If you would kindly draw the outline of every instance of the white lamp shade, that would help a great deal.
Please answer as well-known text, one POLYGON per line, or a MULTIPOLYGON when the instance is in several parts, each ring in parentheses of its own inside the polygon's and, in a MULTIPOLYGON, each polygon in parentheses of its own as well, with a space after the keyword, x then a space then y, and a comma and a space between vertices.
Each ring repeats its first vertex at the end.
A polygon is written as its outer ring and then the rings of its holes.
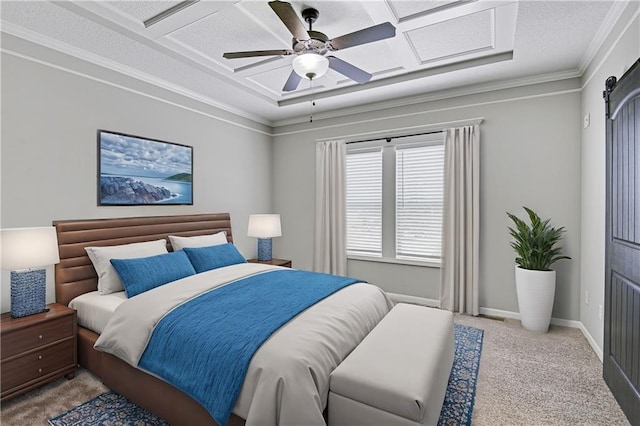
POLYGON ((2 250, 0 254, 1 257, 2 269, 11 270, 17 270, 45 266, 55 264, 60 262, 58 250, 57 235, 54 227, 38 227, 34 228, 22 228, 2 229, 0 234, 2 250))
POLYGON ((255 214, 249 216, 248 233, 248 237, 265 238, 279 237, 282 235, 281 230, 280 214, 255 214))
POLYGON ((321 55, 314 53, 304 53, 294 57, 292 64, 294 71, 300 76, 307 79, 316 79, 324 75, 327 71, 329 66, 329 62, 327 58, 321 55))

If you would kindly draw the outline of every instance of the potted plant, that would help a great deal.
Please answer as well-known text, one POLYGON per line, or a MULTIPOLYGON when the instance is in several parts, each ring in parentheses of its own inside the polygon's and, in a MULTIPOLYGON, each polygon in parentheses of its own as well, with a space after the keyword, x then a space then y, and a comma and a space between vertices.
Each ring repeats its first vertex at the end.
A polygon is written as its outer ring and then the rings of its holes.
POLYGON ((549 219, 542 221, 536 213, 527 207, 523 207, 527 213, 530 220, 530 225, 513 214, 507 212, 508 217, 514 222, 516 228, 508 227, 510 234, 513 238, 511 245, 517 254, 515 272, 517 296, 522 326, 531 331, 547 332, 551 317, 555 293, 556 271, 551 270, 551 265, 561 259, 570 259, 570 257, 561 255, 562 249, 558 245, 565 227, 555 228, 550 226, 549 219))

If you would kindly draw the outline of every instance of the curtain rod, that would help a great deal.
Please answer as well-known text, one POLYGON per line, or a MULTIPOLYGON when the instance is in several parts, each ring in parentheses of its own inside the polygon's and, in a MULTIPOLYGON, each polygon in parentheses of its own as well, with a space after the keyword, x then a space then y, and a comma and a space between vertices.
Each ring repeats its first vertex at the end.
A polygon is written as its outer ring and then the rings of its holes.
POLYGON ((361 140, 346 142, 346 144, 351 144, 367 142, 375 141, 380 140, 386 140, 387 143, 390 143, 393 139, 409 137, 417 136, 434 134, 443 133, 443 130, 438 130, 440 131, 435 131, 419 133, 407 135, 403 135, 390 137, 381 137, 363 140, 361 140))

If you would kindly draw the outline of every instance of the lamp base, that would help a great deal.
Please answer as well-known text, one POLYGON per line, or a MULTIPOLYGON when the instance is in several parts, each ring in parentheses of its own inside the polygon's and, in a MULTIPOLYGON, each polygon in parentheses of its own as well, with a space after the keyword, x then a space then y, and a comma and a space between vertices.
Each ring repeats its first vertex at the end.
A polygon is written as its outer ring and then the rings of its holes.
POLYGON ((258 238, 258 261, 272 261, 272 238, 258 238))
POLYGON ((19 271, 11 271, 10 277, 11 281, 11 316, 15 318, 22 317, 46 311, 46 269, 35 269, 37 270, 19 271))

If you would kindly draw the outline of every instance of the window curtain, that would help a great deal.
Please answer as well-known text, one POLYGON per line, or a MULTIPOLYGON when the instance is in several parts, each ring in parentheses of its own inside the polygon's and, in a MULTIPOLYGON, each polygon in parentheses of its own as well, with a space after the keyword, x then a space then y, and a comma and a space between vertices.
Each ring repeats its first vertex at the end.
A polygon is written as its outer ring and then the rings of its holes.
POLYGON ((346 172, 346 145, 344 141, 329 141, 316 143, 316 195, 315 216, 314 261, 313 265, 314 271, 342 275, 346 275, 346 172))
POLYGON ((445 133, 444 207, 443 212, 442 259, 441 288, 440 296, 442 309, 474 315, 479 315, 478 279, 479 272, 479 125, 447 129, 445 133))

